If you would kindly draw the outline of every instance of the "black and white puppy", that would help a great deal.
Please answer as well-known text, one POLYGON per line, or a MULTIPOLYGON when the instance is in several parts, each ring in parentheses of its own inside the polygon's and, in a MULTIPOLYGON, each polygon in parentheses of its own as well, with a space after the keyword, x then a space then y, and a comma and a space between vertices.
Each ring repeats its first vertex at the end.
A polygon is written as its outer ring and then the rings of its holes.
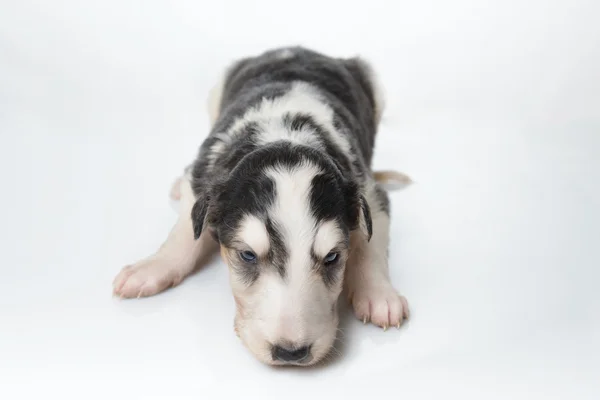
POLYGON ((153 295, 179 283, 194 271, 200 260, 209 257, 220 246, 222 256, 229 268, 230 282, 236 305, 235 328, 242 341, 256 357, 264 363, 310 365, 322 360, 331 350, 338 326, 337 299, 345 288, 357 317, 382 327, 399 326, 408 315, 408 303, 391 285, 388 273, 389 201, 371 168, 376 132, 383 108, 383 99, 373 71, 368 63, 358 58, 345 59, 333 58, 299 47, 272 50, 234 63, 210 94, 209 107, 212 129, 200 149, 198 157, 173 186, 171 197, 180 200, 180 217, 165 242, 155 254, 123 269, 114 280, 115 295, 128 298, 153 295))

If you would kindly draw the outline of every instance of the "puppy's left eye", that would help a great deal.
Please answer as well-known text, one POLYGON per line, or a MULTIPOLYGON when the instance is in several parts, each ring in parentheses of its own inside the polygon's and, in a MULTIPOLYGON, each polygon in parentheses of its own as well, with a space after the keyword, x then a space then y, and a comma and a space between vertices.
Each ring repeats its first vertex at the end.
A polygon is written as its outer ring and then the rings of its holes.
POLYGON ((338 253, 334 252, 331 252, 327 254, 327 255, 324 259, 324 261, 325 265, 329 265, 334 263, 338 258, 338 253))
POLYGON ((243 251, 239 253, 242 260, 246 262, 251 263, 256 262, 256 256, 253 252, 249 251, 243 251))

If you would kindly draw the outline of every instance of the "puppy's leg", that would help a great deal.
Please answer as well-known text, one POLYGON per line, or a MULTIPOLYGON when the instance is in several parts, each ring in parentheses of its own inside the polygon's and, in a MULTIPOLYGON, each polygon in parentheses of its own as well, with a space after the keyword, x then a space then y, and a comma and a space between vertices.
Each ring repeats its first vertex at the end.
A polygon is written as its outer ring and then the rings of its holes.
POLYGON ((372 218, 373 234, 371 240, 367 241, 366 236, 359 230, 353 233, 351 239, 351 252, 347 263, 345 284, 356 316, 365 323, 369 320, 373 323, 386 329, 391 326, 400 327, 404 318, 408 318, 409 311, 406 299, 397 292, 392 285, 389 278, 388 261, 389 227, 390 219, 386 193, 380 190, 372 190, 368 198, 372 218))
POLYGON ((127 298, 149 296, 156 294, 178 284, 186 277, 192 273, 201 259, 210 257, 218 247, 209 233, 203 233, 198 240, 194 240, 194 236, 191 218, 191 212, 195 199, 190 183, 186 177, 181 177, 179 181, 179 187, 177 191, 181 201, 179 218, 166 240, 155 254, 122 269, 113 282, 113 290, 115 295, 127 298))
POLYGON ((179 201, 181 198, 181 184, 183 179, 186 179, 182 176, 176 179, 173 183, 171 187, 170 194, 170 198, 175 201, 179 201))

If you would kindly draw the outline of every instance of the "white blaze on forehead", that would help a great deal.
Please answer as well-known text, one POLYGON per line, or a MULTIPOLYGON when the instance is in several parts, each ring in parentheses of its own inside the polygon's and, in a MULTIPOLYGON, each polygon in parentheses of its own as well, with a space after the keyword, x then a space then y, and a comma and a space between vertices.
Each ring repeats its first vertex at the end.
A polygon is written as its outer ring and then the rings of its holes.
POLYGON ((314 270, 314 262, 311 255, 318 230, 324 244, 325 237, 336 236, 335 242, 340 239, 335 235, 330 235, 334 230, 330 223, 324 223, 320 228, 311 208, 311 193, 313 177, 323 172, 318 167, 306 161, 294 166, 276 166, 266 169, 264 173, 273 180, 275 188, 275 199, 268 211, 269 217, 274 223, 286 249, 285 274, 283 278, 275 268, 265 268, 252 289, 256 294, 256 305, 257 325, 267 341, 272 344, 287 341, 295 343, 313 343, 322 336, 325 328, 331 325, 331 307, 339 293, 332 292, 314 270))
POLYGON ((331 220, 325 222, 320 225, 315 236, 314 249, 315 254, 320 257, 323 258, 337 245, 343 240, 343 236, 336 222, 331 220))
POLYGON ((276 222, 282 236, 289 256, 286 268, 286 272, 290 277, 299 276, 309 272, 310 252, 314 238, 317 221, 314 217, 311 209, 310 198, 313 178, 321 172, 319 168, 309 163, 305 163, 291 167, 274 168, 267 170, 266 174, 272 178, 275 184, 276 199, 269 213, 272 219, 276 222))
POLYGON ((246 215, 240 224, 240 228, 238 234, 238 239, 250 246, 253 251, 259 255, 263 255, 267 253, 269 249, 269 238, 268 233, 264 224, 259 218, 251 215, 246 215))

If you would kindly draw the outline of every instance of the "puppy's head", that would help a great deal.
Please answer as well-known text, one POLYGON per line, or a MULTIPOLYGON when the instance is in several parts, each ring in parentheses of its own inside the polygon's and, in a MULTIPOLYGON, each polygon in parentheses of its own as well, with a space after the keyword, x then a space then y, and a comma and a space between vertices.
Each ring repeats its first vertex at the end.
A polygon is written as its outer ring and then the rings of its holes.
POLYGON ((258 359, 268 364, 278 365, 287 364, 308 365, 316 363, 329 353, 335 338, 338 324, 337 301, 342 289, 345 264, 349 254, 349 235, 352 230, 361 227, 370 238, 371 232, 370 212, 355 183, 345 180, 336 166, 325 154, 311 148, 283 143, 275 143, 252 152, 241 160, 225 181, 216 184, 205 198, 199 198, 192 212, 196 238, 205 229, 209 229, 221 245, 221 253, 229 268, 231 285, 236 305, 235 329, 244 343, 258 359))

